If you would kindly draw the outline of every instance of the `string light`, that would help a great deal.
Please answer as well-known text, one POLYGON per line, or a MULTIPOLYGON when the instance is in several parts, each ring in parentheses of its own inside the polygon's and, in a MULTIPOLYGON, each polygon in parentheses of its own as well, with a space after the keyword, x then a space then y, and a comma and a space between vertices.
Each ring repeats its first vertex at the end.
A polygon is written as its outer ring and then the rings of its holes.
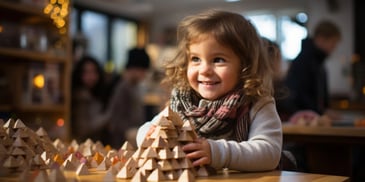
MULTIPOLYGON (((60 30, 64 29, 64 28, 66 24, 66 19, 69 13, 69 0, 49 0, 48 4, 47 4, 43 10, 44 13, 50 16, 57 28, 61 29, 60 30)), ((65 33, 65 31, 60 31, 61 34, 65 33)))

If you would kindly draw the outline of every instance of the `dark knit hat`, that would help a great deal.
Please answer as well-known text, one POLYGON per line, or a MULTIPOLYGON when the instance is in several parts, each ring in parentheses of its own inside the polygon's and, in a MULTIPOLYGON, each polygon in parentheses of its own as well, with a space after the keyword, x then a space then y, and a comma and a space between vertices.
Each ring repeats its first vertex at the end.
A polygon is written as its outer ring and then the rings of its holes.
POLYGON ((145 49, 141 48, 134 48, 130 50, 129 49, 127 62, 126 66, 126 69, 131 68, 141 68, 148 69, 150 66, 150 59, 145 49))

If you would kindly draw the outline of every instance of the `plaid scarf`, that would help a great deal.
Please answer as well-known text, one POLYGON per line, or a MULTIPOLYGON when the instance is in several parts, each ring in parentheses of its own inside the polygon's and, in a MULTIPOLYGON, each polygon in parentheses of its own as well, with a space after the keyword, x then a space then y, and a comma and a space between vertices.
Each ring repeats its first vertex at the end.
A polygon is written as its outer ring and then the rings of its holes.
POLYGON ((244 104, 244 97, 241 90, 236 90, 231 92, 222 98, 214 101, 210 101, 200 98, 195 91, 181 91, 174 88, 170 101, 170 106, 172 110, 178 113, 182 117, 183 121, 190 120, 192 124, 193 124, 198 135, 202 137, 213 139, 222 139, 235 140, 239 142, 248 140, 249 112, 249 104, 244 104))

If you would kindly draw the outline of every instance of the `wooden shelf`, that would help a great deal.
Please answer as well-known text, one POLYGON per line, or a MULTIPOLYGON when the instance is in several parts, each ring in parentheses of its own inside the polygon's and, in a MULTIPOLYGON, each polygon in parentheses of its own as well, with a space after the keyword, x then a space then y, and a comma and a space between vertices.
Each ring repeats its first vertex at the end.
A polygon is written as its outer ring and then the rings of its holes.
POLYGON ((16 2, 12 2, 9 0, 9 2, 4 0, 1 0, 0 3, 0 8, 5 9, 9 12, 12 11, 12 12, 16 11, 17 14, 21 14, 25 16, 34 16, 41 17, 49 19, 48 15, 44 14, 43 12, 43 8, 41 7, 35 6, 28 4, 16 2))
POLYGON ((57 56, 49 53, 37 52, 28 50, 13 48, 8 48, 0 47, 0 55, 12 57, 17 58, 22 58, 27 60, 40 61, 44 61, 54 63, 65 62, 69 60, 65 57, 61 56, 57 56))

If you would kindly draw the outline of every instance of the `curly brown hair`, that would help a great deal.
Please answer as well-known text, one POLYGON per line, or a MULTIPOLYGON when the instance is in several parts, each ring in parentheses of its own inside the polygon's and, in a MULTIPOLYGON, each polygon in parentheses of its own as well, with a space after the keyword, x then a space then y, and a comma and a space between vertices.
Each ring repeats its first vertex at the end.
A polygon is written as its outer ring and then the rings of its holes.
POLYGON ((272 95, 272 87, 271 68, 268 63, 266 50, 264 50, 262 41, 255 28, 251 23, 240 14, 217 10, 210 10, 202 13, 184 18, 178 26, 177 31, 178 49, 175 58, 165 63, 165 72, 166 76, 162 83, 168 84, 170 88, 174 88, 182 90, 191 89, 187 77, 187 68, 189 53, 189 48, 191 44, 198 42, 206 36, 212 36, 222 45, 231 48, 236 55, 240 58, 241 64, 241 81, 239 84, 243 89, 245 94, 251 98, 256 100, 260 97, 265 96, 272 95))

